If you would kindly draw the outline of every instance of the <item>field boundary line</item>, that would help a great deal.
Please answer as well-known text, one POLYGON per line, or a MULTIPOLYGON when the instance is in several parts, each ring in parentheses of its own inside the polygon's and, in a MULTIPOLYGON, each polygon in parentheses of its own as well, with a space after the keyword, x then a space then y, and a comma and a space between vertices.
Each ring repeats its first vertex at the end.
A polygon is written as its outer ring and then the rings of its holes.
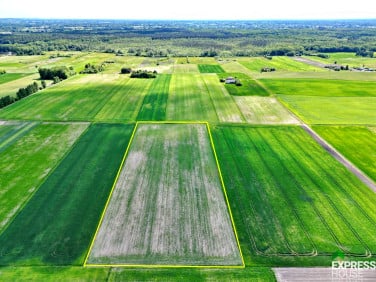
POLYGON ((103 210, 97 227, 91 242, 87 253, 84 262, 83 266, 86 267, 87 265, 87 261, 91 252, 98 232, 100 228, 103 221, 103 219, 109 204, 114 190, 119 177, 121 172, 127 156, 137 128, 138 124, 137 122, 134 128, 130 139, 126 150, 124 154, 116 176, 109 195, 106 202, 105 206, 103 210))
POLYGON ((228 198, 227 193, 223 179, 218 159, 213 140, 211 132, 209 123, 207 122, 206 121, 206 125, 211 145, 214 156, 216 163, 223 192, 224 192, 225 199, 230 218, 235 236, 238 247, 240 253, 243 269, 245 266, 244 259, 241 248, 236 228, 233 217, 228 198))
POLYGON ((220 269, 244 269, 245 265, 244 260, 232 214, 229 204, 226 190, 225 189, 224 183, 213 141, 211 134, 209 123, 205 121, 137 121, 136 123, 129 142, 117 174, 109 196, 106 203, 96 230, 85 258, 83 267, 118 267, 141 268, 180 268, 187 268, 220 269), (104 264, 92 264, 87 262, 93 247, 97 235, 102 223, 116 185, 121 172, 123 168, 139 124, 198 124, 205 125, 208 133, 210 143, 215 160, 221 184, 230 218, 237 245, 241 259, 241 265, 188 265, 152 264, 104 264))

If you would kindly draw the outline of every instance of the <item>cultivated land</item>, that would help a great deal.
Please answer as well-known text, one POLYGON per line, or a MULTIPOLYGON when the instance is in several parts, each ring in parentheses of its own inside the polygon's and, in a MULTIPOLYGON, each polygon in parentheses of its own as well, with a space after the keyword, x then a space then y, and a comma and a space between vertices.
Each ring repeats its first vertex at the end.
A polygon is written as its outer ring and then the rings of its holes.
POLYGON ((338 249, 351 255, 367 256, 376 252, 376 241, 373 235, 376 230, 376 215, 368 211, 376 209, 375 203, 376 195, 328 154, 299 127, 232 127, 218 126, 213 129, 213 136, 216 144, 225 182, 228 188, 229 201, 234 213, 235 224, 239 227, 239 237, 242 248, 246 253, 246 264, 258 257, 283 257, 303 255, 310 256, 329 256, 338 249))
POLYGON ((241 265, 242 261, 226 204, 218 170, 205 124, 139 124, 136 131, 127 156, 114 188, 110 202, 106 210, 88 259, 88 264, 131 265, 241 265))
MULTIPOLYGON (((299 125, 303 122, 311 123, 314 130, 355 165, 375 180, 374 138, 376 121, 375 72, 331 71, 286 57, 260 58, 157 57, 121 56, 105 53, 67 51, 63 52, 49 52, 40 56, 0 56, 0 67, 8 72, 0 85, 0 96, 15 93, 38 78, 36 66, 72 66, 78 73, 88 63, 97 64, 107 61, 104 73, 74 76, 0 110, 0 266, 0 280, 85 280, 94 281, 154 280, 159 281, 250 280, 275 281, 271 267, 292 266, 330 266, 333 252, 343 251, 348 259, 375 260, 375 194, 317 144, 299 125), (139 150, 148 156, 142 167, 146 173, 130 174, 137 167, 123 166, 121 172, 133 179, 133 190, 148 199, 152 213, 139 209, 138 217, 126 216, 141 230, 145 221, 166 222, 175 216, 157 202, 163 197, 172 206, 171 197, 191 196, 179 210, 184 229, 190 224, 195 227, 186 234, 179 228, 174 229, 182 245, 193 241, 194 235, 210 233, 209 217, 199 216, 197 209, 200 205, 191 203, 205 198, 202 190, 191 189, 199 198, 180 193, 170 194, 168 188, 175 183, 167 171, 196 180, 215 179, 216 193, 223 193, 218 183, 218 175, 211 179, 213 163, 203 157, 212 157, 213 151, 207 154, 199 142, 203 125, 150 124, 151 121, 208 121, 212 130, 216 149, 246 266, 239 268, 239 251, 237 246, 230 260, 201 254, 198 247, 186 257, 187 249, 179 256, 181 264, 228 264, 222 269, 212 265, 213 269, 190 268, 184 269, 165 268, 180 261, 174 255, 152 256, 145 262, 142 254, 104 257, 101 263, 127 262, 136 263, 165 264, 163 268, 91 267, 85 264, 97 228, 136 121, 144 121, 131 146, 128 157, 139 150), (157 78, 144 80, 118 74, 121 68, 158 70, 157 78), (147 192, 134 189, 137 181, 160 184, 159 194, 150 188, 147 192), (237 76, 244 86, 224 85, 219 77, 237 76), (276 67, 273 73, 260 73, 260 67, 276 67), (165 125, 169 130, 158 130, 165 125), (234 264, 238 269, 227 269, 234 264), (169 150, 162 149, 167 142, 169 150), (174 134, 180 134, 176 141, 174 134)), ((309 60, 353 66, 375 66, 375 58, 364 58, 347 53, 333 53, 328 60, 310 56, 309 60)), ((154 241, 150 230, 138 236, 139 245, 134 248, 140 252, 148 246, 165 245, 170 252, 174 242, 154 241)), ((212 240, 206 251, 223 250, 218 241, 212 240)), ((214 232, 202 237, 191 246, 203 246, 214 232)), ((219 216, 228 217, 227 205, 220 207, 219 216)), ((235 245, 231 238, 225 245, 231 250, 235 245)), ((129 242, 123 237, 113 245, 129 242)), ((137 202, 132 198, 130 207, 134 209, 137 202)), ((155 237, 164 238, 162 233, 155 232, 155 237)), ((209 141, 206 130, 203 140, 209 141)), ((178 226, 177 220, 168 226, 178 226)))
MULTIPOLYGON (((66 156, 47 178, 32 197, 4 231, 0 235, 0 265, 82 265, 88 248, 110 190, 111 185, 121 161, 121 157, 124 152, 130 136, 133 126, 121 125, 92 124, 66 156)), ((53 128, 64 129, 82 129, 84 125, 44 125, 45 129, 49 131, 52 139, 53 128)), ((69 141, 62 133, 68 134, 63 131, 58 135, 60 143, 56 144, 54 149, 60 151, 68 145, 69 141), (61 141, 67 141, 67 145, 61 141)), ((21 203, 22 197, 15 195, 5 195, 7 202, 14 197, 21 203)), ((46 148, 38 148, 52 155, 56 154, 46 148)), ((38 157, 40 165, 46 165, 47 159, 43 161, 38 157)), ((36 178, 28 171, 28 176, 32 179, 36 178)), ((10 184, 2 187, 12 187, 10 184)), ((39 155, 34 152, 34 157, 39 155)), ((27 171, 24 167, 23 171, 27 171)))
POLYGON ((348 159, 363 171, 376 182, 376 153, 375 149, 376 139, 376 133, 375 128, 348 126, 313 126, 314 130, 331 144, 338 150, 348 159))

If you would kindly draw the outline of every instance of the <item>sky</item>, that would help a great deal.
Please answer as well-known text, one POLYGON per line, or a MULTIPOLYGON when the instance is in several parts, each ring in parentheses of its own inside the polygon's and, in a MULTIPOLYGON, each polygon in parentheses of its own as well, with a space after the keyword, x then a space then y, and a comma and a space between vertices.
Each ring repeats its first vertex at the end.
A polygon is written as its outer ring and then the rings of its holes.
POLYGON ((0 0, 0 18, 42 18, 83 19, 161 19, 184 20, 248 20, 271 19, 364 19, 376 18, 376 0, 359 0, 355 1, 345 0, 319 0, 309 1, 287 0, 231 0, 227 1, 215 0, 189 0, 185 1, 173 0, 67 0, 60 1, 47 0, 0 0))

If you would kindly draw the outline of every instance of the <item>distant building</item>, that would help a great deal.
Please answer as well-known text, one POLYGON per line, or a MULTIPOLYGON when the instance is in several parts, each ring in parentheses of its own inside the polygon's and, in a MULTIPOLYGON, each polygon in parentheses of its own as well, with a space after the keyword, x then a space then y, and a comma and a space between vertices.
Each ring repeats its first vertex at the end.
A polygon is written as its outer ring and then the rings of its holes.
POLYGON ((225 84, 235 84, 236 83, 236 79, 233 77, 229 77, 225 79, 225 84))

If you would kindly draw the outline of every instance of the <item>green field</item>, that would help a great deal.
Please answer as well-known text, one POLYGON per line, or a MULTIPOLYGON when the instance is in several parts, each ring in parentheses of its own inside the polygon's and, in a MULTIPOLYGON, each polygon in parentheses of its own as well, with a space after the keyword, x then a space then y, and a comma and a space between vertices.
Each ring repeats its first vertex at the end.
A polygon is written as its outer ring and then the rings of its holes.
POLYGON ((371 128, 365 127, 335 126, 327 127, 329 126, 313 126, 314 130, 321 136, 331 144, 340 152, 353 163, 362 170, 376 182, 376 152, 375 148, 376 140, 376 130, 372 131, 371 128))
POLYGON ((205 124, 139 124, 136 131, 124 163, 97 233, 87 261, 88 265, 183 265, 205 266, 210 265, 228 265, 242 266, 242 261, 223 192, 219 173, 205 124))
POLYGON ((269 96, 269 93, 255 80, 250 78, 249 76, 242 73, 226 73, 222 74, 218 74, 219 78, 223 78, 224 79, 228 77, 233 77, 239 79, 242 85, 238 86, 234 84, 225 84, 225 86, 228 91, 231 95, 238 96, 269 96))
POLYGON ((316 72, 321 71, 325 71, 324 69, 316 67, 300 62, 296 61, 291 58, 287 57, 283 57, 275 56, 271 60, 264 58, 260 57, 250 58, 239 58, 238 60, 240 64, 241 64, 250 70, 254 72, 260 73, 261 69, 265 67, 274 68, 276 69, 276 72, 297 72, 314 71, 316 72))
POLYGON ((325 97, 282 95, 278 95, 278 98, 291 110, 304 121, 310 124, 333 124, 372 125, 376 124, 376 115, 373 114, 376 108, 376 97, 325 97))
POLYGON ((53 124, 22 124, 18 125, 0 125, 2 130, 4 127, 11 128, 7 133, 0 129, 0 169, 1 173, 0 182, 0 231, 4 228, 23 207, 23 206, 38 189, 48 175, 53 171, 55 167, 87 126, 86 124, 69 125, 53 124))
POLYGON ((376 195, 328 154, 299 127, 235 127, 215 126, 212 130, 230 201, 239 235, 242 248, 250 257, 246 257, 248 265, 258 256, 293 256, 302 255, 329 256, 339 249, 345 253, 365 256, 376 252, 376 241, 373 235, 376 231, 376 215, 368 211, 376 209, 376 195))
POLYGON ((272 92, 276 94, 291 95, 314 96, 339 97, 376 97, 376 82, 372 81, 359 81, 315 79, 298 79, 261 79, 260 81, 272 92))
POLYGON ((376 60, 373 58, 357 56, 356 55, 355 53, 348 53, 345 52, 341 53, 331 53, 328 58, 322 58, 314 56, 311 56, 307 57, 308 59, 324 63, 325 64, 334 64, 335 61, 339 65, 349 65, 349 67, 359 67, 363 66, 375 68, 376 66, 376 60))
POLYGON ((0 75, 0 84, 3 84, 11 81, 16 80, 25 76, 29 74, 15 73, 7 73, 5 74, 0 75))
POLYGON ((156 79, 154 79, 144 99, 141 107, 137 117, 137 120, 162 121, 166 119, 166 111, 169 92, 169 88, 171 79, 171 75, 167 74, 162 74, 158 75, 156 79))
MULTIPOLYGON (((36 74, 18 74, 14 73, 8 75, 13 78, 12 79, 8 81, 4 81, 3 83, 0 83, 0 98, 7 95, 15 97, 17 92, 20 88, 24 88, 33 83, 40 76, 36 74)), ((39 81, 38 84, 40 84, 39 81)))
POLYGON ((203 79, 201 74, 173 74, 171 79, 169 97, 167 107, 167 115, 165 119, 175 121, 217 121, 218 119, 214 106, 208 93, 208 90, 203 79))
MULTIPOLYGON (((92 124, 60 164, 54 169, 28 202, 26 206, 20 211, 8 227, 0 235, 0 265, 82 265, 109 192, 118 167, 121 162, 121 157, 125 150, 133 127, 132 125, 120 125, 92 124)), ((58 137, 59 144, 53 148, 39 148, 39 154, 33 153, 32 169, 21 168, 24 172, 28 171, 28 178, 35 181, 42 173, 35 169, 36 165, 47 167, 48 158, 40 159, 45 154, 56 156, 56 150, 61 151, 66 148, 69 144, 61 131, 77 130, 77 126, 71 125, 46 125, 38 127, 49 133, 50 138, 54 138, 53 129, 60 130, 58 137), (40 175, 34 176, 38 171, 40 175)), ((22 196, 4 195, 7 201, 14 198, 20 203, 22 196)), ((12 187, 10 184, 1 187, 12 187)), ((84 125, 78 125, 81 130, 84 125)), ((23 152, 28 152, 26 146, 23 152)), ((23 174, 18 170, 18 176, 23 174)))
POLYGON ((198 67, 200 73, 224 73, 224 72, 223 68, 219 65, 200 64, 199 64, 198 67))

